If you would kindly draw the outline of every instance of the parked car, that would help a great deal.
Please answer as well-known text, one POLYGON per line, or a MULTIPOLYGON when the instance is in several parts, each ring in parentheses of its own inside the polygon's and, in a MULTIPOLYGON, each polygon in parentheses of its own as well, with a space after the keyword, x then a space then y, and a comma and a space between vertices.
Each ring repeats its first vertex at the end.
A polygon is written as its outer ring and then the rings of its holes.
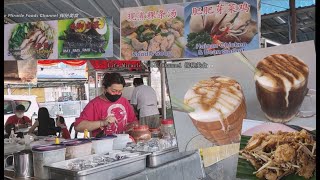
POLYGON ((38 113, 39 107, 39 106, 36 100, 37 96, 33 95, 4 95, 4 125, 10 116, 14 115, 16 106, 20 104, 24 105, 26 109, 24 115, 32 119, 32 124, 34 123, 35 119, 36 118, 32 118, 33 115, 38 113))

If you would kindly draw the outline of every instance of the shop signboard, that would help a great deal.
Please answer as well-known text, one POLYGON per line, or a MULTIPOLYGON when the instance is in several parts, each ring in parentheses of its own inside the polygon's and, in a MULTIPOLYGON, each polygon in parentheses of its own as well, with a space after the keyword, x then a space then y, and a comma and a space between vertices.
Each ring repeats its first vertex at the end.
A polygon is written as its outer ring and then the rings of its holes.
POLYGON ((87 18, 67 19, 58 21, 58 58, 61 59, 90 58, 104 58, 113 56, 113 22, 111 17, 96 17, 94 18, 87 18))
POLYGON ((31 22, 16 24, 4 24, 4 60, 21 60, 28 61, 26 60, 47 59, 56 59, 58 54, 57 50, 58 44, 57 30, 58 26, 57 27, 58 21, 39 21, 37 22, 31 22))
POLYGON ((121 32, 121 57, 125 60, 139 60, 162 59, 167 59, 184 58, 183 48, 184 34, 184 9, 183 4, 167 4, 169 5, 146 6, 140 7, 124 8, 120 10, 121 32))
POLYGON ((257 0, 244 0, 222 1, 218 1, 196 2, 185 4, 184 15, 185 13, 185 31, 184 31, 186 39, 185 57, 189 58, 211 56, 225 54, 259 48, 258 22, 257 7, 257 0))
MULTIPOLYGON (((220 154, 238 153, 243 119, 256 120, 263 122, 278 122, 313 128, 316 128, 316 58, 314 41, 304 42, 246 51, 242 52, 247 61, 242 58, 241 53, 235 53, 218 56, 197 58, 190 60, 186 60, 172 63, 166 70, 176 132, 179 150, 184 151, 210 147, 217 147, 225 150, 220 154), (237 144, 236 149, 230 149, 230 144, 237 144)), ((216 154, 211 154, 212 159, 221 156, 216 154)), ((242 127, 248 128, 248 124, 242 127)))
POLYGON ((93 18, 84 18, 70 19, 51 21, 45 21, 31 22, 16 24, 5 24, 4 39, 4 60, 24 60, 69 59, 92 58, 104 58, 113 56, 113 36, 112 32, 113 28, 112 17, 95 17, 93 18))
POLYGON ((138 71, 143 69, 143 63, 142 65, 141 61, 129 61, 121 60, 123 61, 115 60, 89 60, 90 64, 92 65, 95 70, 101 70, 120 71, 138 71))
POLYGON ((259 48, 259 22, 257 6, 257 0, 236 0, 230 1, 211 0, 211 1, 182 3, 178 4, 171 4, 152 6, 148 6, 124 8, 120 9, 121 33, 121 58, 125 60, 145 60, 158 59, 169 60, 213 56, 253 49, 259 48))
POLYGON ((86 70, 87 66, 87 61, 85 60, 40 60, 38 61, 37 70, 37 77, 39 80, 42 79, 62 79, 66 80, 79 79, 87 79, 87 74, 86 70))

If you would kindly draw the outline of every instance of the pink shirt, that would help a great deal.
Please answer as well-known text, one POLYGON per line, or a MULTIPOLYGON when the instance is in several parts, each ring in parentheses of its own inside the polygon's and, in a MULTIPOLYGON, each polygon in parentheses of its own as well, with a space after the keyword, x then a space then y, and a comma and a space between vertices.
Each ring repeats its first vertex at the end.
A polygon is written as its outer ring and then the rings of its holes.
MULTIPOLYGON (((134 111, 128 100, 122 97, 115 102, 111 102, 99 96, 89 102, 81 113, 79 118, 76 118, 75 126, 77 126, 80 122, 84 120, 93 121, 99 121, 105 119, 110 115, 113 114, 117 120, 118 124, 118 127, 115 126, 115 124, 110 125, 110 127, 106 127, 104 128, 105 132, 105 134, 122 133, 124 131, 127 124, 133 122, 137 121, 134 111)), ((93 131, 92 134, 94 137, 100 132, 100 128, 97 128, 99 129, 93 131)))

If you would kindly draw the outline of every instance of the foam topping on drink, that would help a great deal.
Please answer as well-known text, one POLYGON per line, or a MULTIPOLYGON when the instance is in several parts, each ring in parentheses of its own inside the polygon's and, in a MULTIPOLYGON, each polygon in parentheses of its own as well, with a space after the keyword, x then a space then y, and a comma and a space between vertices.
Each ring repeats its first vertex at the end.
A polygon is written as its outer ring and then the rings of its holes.
MULTIPOLYGON (((211 77, 210 79, 202 80, 200 81, 187 91, 184 98, 184 103, 194 108, 196 111, 189 113, 192 119, 204 122, 220 121, 223 126, 222 120, 223 120, 236 110, 243 100, 243 96, 240 84, 234 80, 228 77, 223 77, 220 76, 216 77, 211 77)), ((222 130, 225 130, 224 126, 222 130)))
POLYGON ((288 108, 288 100, 289 92, 293 87, 296 88, 300 87, 304 85, 305 81, 308 77, 309 70, 307 65, 301 60, 291 55, 283 54, 274 54, 266 57, 257 64, 257 68, 260 72, 261 75, 255 75, 255 79, 260 85, 271 88, 277 89, 281 89, 285 90, 286 94, 285 98, 288 108))

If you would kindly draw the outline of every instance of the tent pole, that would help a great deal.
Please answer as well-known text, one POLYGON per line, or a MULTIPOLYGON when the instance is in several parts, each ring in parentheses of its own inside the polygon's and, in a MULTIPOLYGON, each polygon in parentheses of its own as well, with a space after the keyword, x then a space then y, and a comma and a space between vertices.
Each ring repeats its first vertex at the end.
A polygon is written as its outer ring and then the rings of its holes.
POLYGON ((289 1, 290 5, 290 12, 291 20, 290 18, 291 22, 291 37, 292 43, 298 42, 297 41, 297 25, 296 21, 297 17, 295 5, 295 0, 291 0, 289 1))
POLYGON ((162 106, 162 119, 166 119, 166 87, 165 78, 166 80, 165 75, 165 61, 161 61, 160 64, 161 81, 161 98, 162 104, 161 102, 162 106))

